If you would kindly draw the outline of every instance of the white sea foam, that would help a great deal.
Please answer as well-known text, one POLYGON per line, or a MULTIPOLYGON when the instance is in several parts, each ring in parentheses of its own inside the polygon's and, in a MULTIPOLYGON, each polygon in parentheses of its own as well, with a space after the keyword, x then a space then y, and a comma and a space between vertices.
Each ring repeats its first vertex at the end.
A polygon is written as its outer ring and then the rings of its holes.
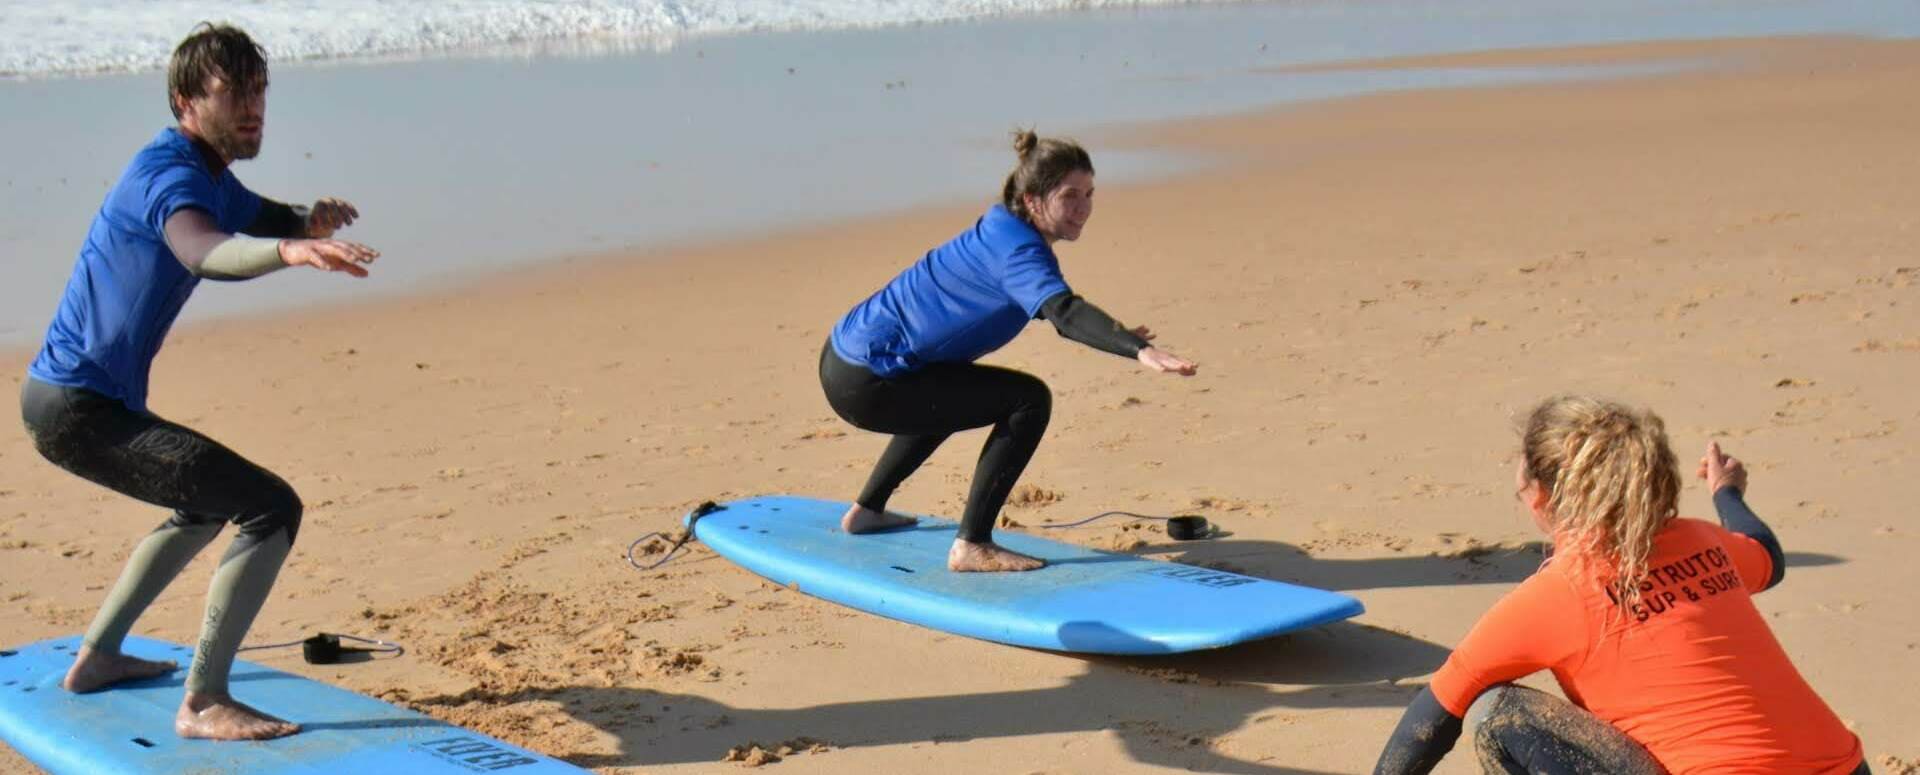
POLYGON ((451 52, 518 50, 597 53, 611 50, 666 47, 691 36, 770 30, 834 29, 951 21, 998 15, 1103 7, 1181 4, 1185 0, 413 0, 292 0, 243 3, 184 0, 0 0, 0 76, 34 76, 141 71, 162 68, 173 47, 193 26, 204 20, 225 21, 246 29, 277 61, 434 55, 451 52))

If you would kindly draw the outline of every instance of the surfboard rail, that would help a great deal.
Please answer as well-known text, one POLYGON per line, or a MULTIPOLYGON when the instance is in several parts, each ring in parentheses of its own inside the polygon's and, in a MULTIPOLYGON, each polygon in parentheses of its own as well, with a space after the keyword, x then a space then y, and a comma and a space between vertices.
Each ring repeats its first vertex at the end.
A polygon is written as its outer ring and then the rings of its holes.
POLYGON ((72 694, 59 685, 81 641, 76 635, 0 649, 0 738, 30 761, 56 775, 177 772, 270 774, 373 773, 552 775, 588 772, 581 768, 380 700, 246 661, 236 661, 231 678, 236 697, 260 710, 302 724, 301 733, 269 741, 229 742, 179 739, 171 723, 184 693, 183 676, 193 652, 185 646, 138 637, 127 638, 122 650, 140 658, 178 661, 183 668, 170 675, 126 683, 88 694, 72 694))
POLYGON ((944 559, 957 525, 952 521, 924 515, 917 526, 874 534, 846 535, 837 528, 846 503, 789 496, 763 496, 724 503, 684 521, 698 538, 723 557, 773 582, 854 609, 950 633, 1018 646, 1078 653, 1123 654, 1170 654, 1222 647, 1346 619, 1364 612, 1362 604, 1351 596, 1236 573, 1097 550, 1010 531, 997 532, 995 540, 1010 549, 1047 560, 1048 567, 1024 573, 951 573, 944 559))

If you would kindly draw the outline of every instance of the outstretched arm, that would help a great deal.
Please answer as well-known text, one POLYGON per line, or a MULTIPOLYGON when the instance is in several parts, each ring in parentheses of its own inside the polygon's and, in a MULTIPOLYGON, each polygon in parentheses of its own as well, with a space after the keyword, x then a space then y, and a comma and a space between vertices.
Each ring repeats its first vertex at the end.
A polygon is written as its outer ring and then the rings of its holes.
POLYGON ((1430 772, 1454 746, 1463 728, 1462 718, 1451 715, 1438 701, 1431 688, 1427 686, 1416 696, 1403 715, 1375 765, 1374 775, 1423 775, 1430 772))
POLYGON ((240 230, 241 234, 257 237, 280 238, 298 238, 306 236, 306 214, 304 209, 262 197, 259 210, 252 222, 240 230))
POLYGON ((202 278, 220 280, 242 280, 260 276, 286 266, 307 265, 331 271, 344 271, 356 277, 365 277, 368 271, 362 266, 378 257, 378 252, 357 243, 328 239, 265 239, 235 235, 221 230, 211 215, 196 208, 182 208, 166 219, 164 227, 165 241, 178 260, 192 273, 202 278))
POLYGON ((1699 465, 1697 475, 1707 481, 1716 511, 1723 527, 1730 531, 1751 538, 1763 547, 1771 560, 1772 574, 1762 589, 1769 589, 1781 582, 1785 573, 1784 553, 1777 537, 1744 501, 1743 493, 1747 485, 1747 473, 1741 460, 1723 454, 1717 442, 1711 442, 1699 465))
POLYGON ((1062 336, 1106 352, 1135 359, 1152 370, 1192 375, 1197 365, 1151 346, 1152 333, 1144 327, 1128 329, 1095 305, 1072 293, 1059 293, 1042 302, 1039 315, 1053 324, 1062 336))
POLYGON ((1146 339, 1124 327, 1101 309, 1076 294, 1061 293, 1048 298, 1041 306, 1041 317, 1051 322, 1062 336, 1100 350, 1124 357, 1135 358, 1141 350, 1150 345, 1146 339))
POLYGON ((329 197, 318 200, 311 206, 290 205, 262 197, 260 210, 253 221, 239 231, 243 234, 258 237, 287 238, 328 238, 338 229, 352 224, 359 214, 352 204, 340 199, 329 197))

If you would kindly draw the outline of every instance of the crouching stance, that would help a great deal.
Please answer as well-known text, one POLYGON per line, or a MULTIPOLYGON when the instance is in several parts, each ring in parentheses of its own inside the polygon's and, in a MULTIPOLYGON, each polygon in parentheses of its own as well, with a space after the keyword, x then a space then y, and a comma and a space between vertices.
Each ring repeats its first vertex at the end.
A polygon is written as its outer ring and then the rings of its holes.
POLYGON ((1376 765, 1376 774, 1428 773, 1455 744, 1464 720, 1475 725, 1473 740, 1482 768, 1489 773, 1656 775, 1660 773, 1765 772, 1841 775, 1866 772, 1861 744, 1798 673, 1750 597, 1779 583, 1786 569, 1776 536, 1743 501, 1748 477, 1742 464, 1711 443, 1697 470, 1712 495, 1720 525, 1675 516, 1682 478, 1659 416, 1581 397, 1550 399, 1532 411, 1524 430, 1517 494, 1554 547, 1550 561, 1484 615, 1408 709, 1376 765), (1507 683, 1549 669, 1570 701, 1507 683))
POLYGON ((89 629, 63 686, 73 692, 92 692, 121 681, 165 675, 178 665, 135 658, 120 650, 135 621, 182 569, 231 521, 238 533, 213 575, 201 632, 175 728, 185 738, 262 739, 293 734, 299 727, 241 704, 229 693, 228 678, 235 655, 298 535, 303 503, 284 480, 198 432, 158 417, 147 408, 149 367, 171 325, 200 279, 243 280, 294 264, 363 276, 377 253, 361 245, 328 238, 358 215, 350 204, 326 198, 305 209, 266 200, 245 188, 229 169, 232 162, 255 157, 262 143, 268 71, 263 53, 244 33, 229 26, 202 26, 178 46, 169 69, 169 99, 179 124, 165 129, 137 153, 93 220, 62 301, 21 391, 22 417, 38 451, 51 462, 98 485, 173 511, 173 515, 138 543, 89 629))
POLYGON ((995 519, 1040 442, 1050 418, 1053 397, 1044 382, 1029 374, 973 362, 1011 342, 1034 318, 1046 318, 1064 336, 1094 348, 1132 359, 1156 372, 1192 375, 1196 365, 1151 345, 1147 328, 1126 328, 1069 289, 1052 245, 1077 239, 1092 215, 1094 187, 1091 159, 1077 143, 1040 138, 1029 131, 1015 135, 1019 163, 1003 184, 1002 198, 969 229, 929 253, 841 318, 820 357, 820 378, 829 403, 839 416, 857 427, 893 436, 842 524, 848 533, 865 533, 913 524, 913 519, 885 511, 889 497, 953 432, 990 426, 947 565, 953 571, 1022 571, 1040 568, 1043 561, 999 547, 991 540, 995 519))

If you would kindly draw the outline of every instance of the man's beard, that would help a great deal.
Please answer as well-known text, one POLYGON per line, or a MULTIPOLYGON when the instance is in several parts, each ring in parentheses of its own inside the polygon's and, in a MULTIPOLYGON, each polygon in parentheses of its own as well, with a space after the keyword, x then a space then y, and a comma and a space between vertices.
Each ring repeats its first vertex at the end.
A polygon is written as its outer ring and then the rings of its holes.
POLYGON ((249 138, 242 136, 237 129, 230 127, 222 127, 219 131, 207 138, 208 142, 223 156, 231 160, 241 160, 255 158, 258 154, 264 137, 249 138))

